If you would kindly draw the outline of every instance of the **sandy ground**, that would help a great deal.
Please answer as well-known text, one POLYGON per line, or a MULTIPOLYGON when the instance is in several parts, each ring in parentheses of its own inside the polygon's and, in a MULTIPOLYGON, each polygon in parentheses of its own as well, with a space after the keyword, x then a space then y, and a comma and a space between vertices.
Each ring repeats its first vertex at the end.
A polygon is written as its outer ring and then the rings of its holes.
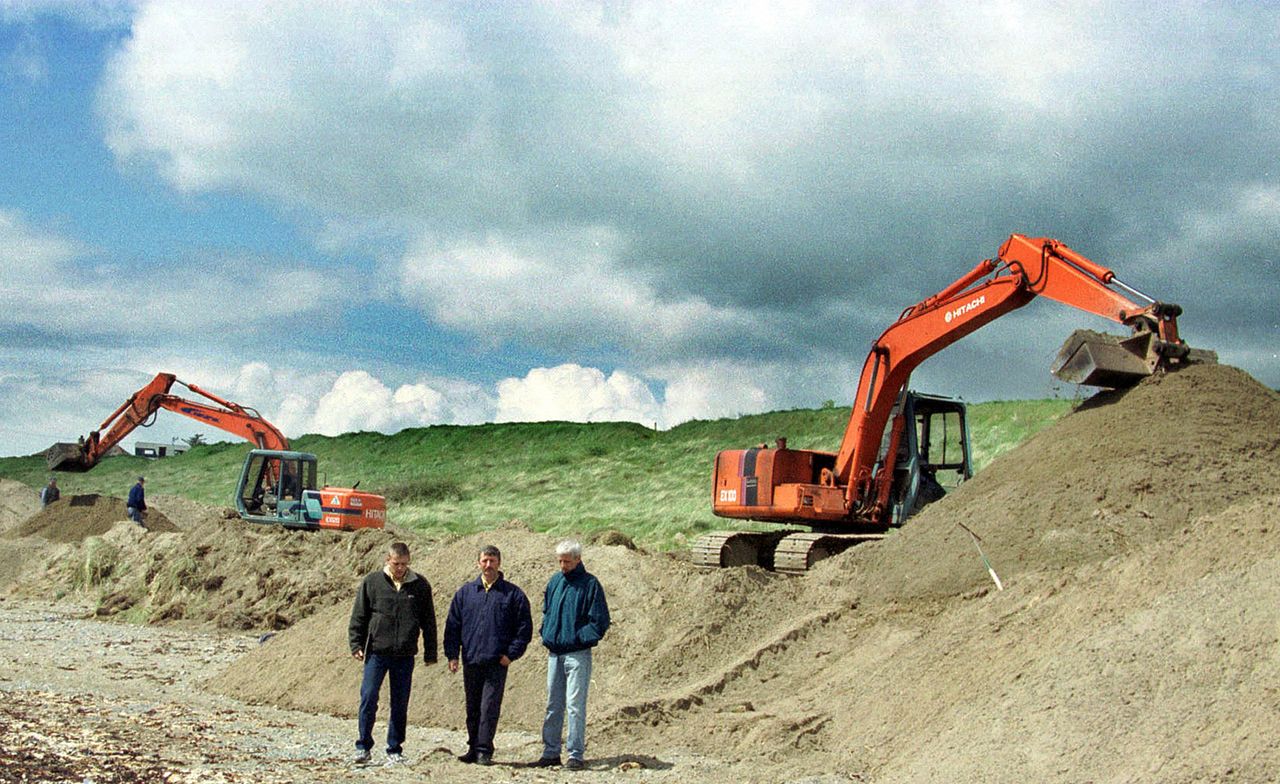
MULTIPOLYGON (((463 782, 544 782, 582 778, 603 782, 752 781, 775 780, 743 766, 734 766, 678 749, 656 755, 615 753, 590 760, 588 770, 580 773, 526 767, 542 751, 538 737, 528 732, 499 732, 496 764, 487 770, 458 763, 453 756, 465 749, 465 731, 411 725, 406 745, 407 767, 383 767, 380 747, 371 766, 358 768, 349 765, 354 737, 353 720, 244 704, 203 690, 203 681, 261 647, 256 635, 212 633, 106 622, 88 617, 92 608, 67 603, 53 604, 11 600, 0 601, 0 692, 0 782, 261 782, 385 782, 435 780, 463 782)), ((840 775, 805 781, 849 781, 840 775)))

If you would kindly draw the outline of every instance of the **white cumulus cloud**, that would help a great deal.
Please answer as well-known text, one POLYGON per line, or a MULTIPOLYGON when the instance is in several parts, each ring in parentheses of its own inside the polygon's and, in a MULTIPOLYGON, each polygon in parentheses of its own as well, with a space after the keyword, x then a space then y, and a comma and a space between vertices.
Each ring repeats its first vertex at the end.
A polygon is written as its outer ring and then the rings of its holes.
POLYGON ((498 383, 496 421, 545 421, 556 420, 581 422, 634 421, 651 425, 661 419, 661 408, 649 387, 638 377, 622 371, 615 371, 606 376, 602 370, 565 363, 557 367, 532 369, 524 378, 508 378, 498 383))
POLYGON ((403 293, 440 323, 496 343, 520 340, 548 346, 605 345, 622 347, 643 355, 656 355, 700 340, 704 335, 729 333, 744 329, 750 323, 745 312, 713 306, 697 295, 662 296, 645 277, 616 263, 621 240, 608 229, 561 232, 547 238, 512 240, 491 235, 483 240, 447 243, 423 241, 406 255, 400 266, 403 293))

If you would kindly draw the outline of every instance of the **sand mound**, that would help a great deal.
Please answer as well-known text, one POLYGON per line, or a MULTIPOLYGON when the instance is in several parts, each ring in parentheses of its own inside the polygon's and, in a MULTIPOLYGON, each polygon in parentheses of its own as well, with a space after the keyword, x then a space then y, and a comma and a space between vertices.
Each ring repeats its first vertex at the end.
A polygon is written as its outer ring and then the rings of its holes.
POLYGON ((19 595, 44 595, 50 584, 87 593, 98 602, 98 613, 151 622, 183 621, 236 629, 279 630, 350 594, 351 586, 395 536, 394 532, 369 530, 354 533, 310 532, 246 523, 220 507, 209 507, 175 497, 159 496, 147 516, 147 531, 127 521, 121 499, 92 495, 77 495, 55 502, 11 530, 5 552, 21 553, 21 558, 0 558, 0 582, 19 595), (160 509, 174 513, 182 523, 181 531, 160 509))
MULTIPOLYGON (((605 583, 614 623, 593 673, 593 705, 619 708, 659 689, 678 688, 700 673, 741 666, 743 651, 754 649, 758 640, 776 635, 779 620, 790 616, 804 583, 755 568, 706 572, 674 558, 642 554, 623 545, 587 545, 583 563, 605 583), (753 601, 758 612, 749 617, 737 618, 740 608, 753 601), (759 612, 763 602, 773 611, 759 612)), ((346 630, 356 583, 352 581, 341 593, 340 601, 272 639, 258 654, 225 671, 211 685, 214 690, 248 701, 350 716, 360 680, 360 667, 348 654, 346 630)), ((476 554, 482 545, 494 543, 503 551, 503 574, 525 590, 533 607, 535 627, 540 623, 542 592, 555 567, 554 546, 560 538, 507 527, 484 534, 472 535, 441 544, 414 558, 414 568, 427 576, 433 586, 441 633, 449 602, 459 586, 475 577, 476 554)), ((545 688, 545 652, 535 640, 525 661, 510 671, 503 718, 527 727, 540 726, 545 688)), ((424 723, 461 722, 460 681, 441 666, 415 673, 411 718, 424 723)), ((376 568, 381 559, 373 552, 367 568, 376 568)))
POLYGON ((180 496, 163 494, 148 494, 148 504, 150 508, 163 514, 179 529, 185 531, 201 526, 213 517, 218 516, 229 519, 236 516, 235 510, 229 507, 212 507, 180 496))
POLYGON ((0 534, 12 529, 40 510, 39 496, 38 492, 19 482, 7 479, 0 479, 0 534))
MULTIPOLYGON (((65 497, 48 505, 12 530, 11 536, 38 536, 53 542, 74 542, 106 533, 117 523, 128 519, 124 500, 115 497, 92 494, 81 494, 65 497)), ((154 509, 149 509, 144 518, 146 530, 150 532, 170 532, 178 530, 166 516, 154 509)))
POLYGON ((982 546, 1002 578, 1100 560, 1163 540, 1202 516, 1217 513, 1242 499, 1280 494, 1280 396, 1237 369, 1218 365, 1204 365, 1149 379, 1129 391, 1103 393, 1014 450, 996 459, 978 476, 927 510, 889 539, 868 549, 856 548, 819 569, 831 579, 847 582, 850 571, 874 589, 865 598, 903 599, 955 595, 990 584, 970 537, 955 524, 961 521, 983 538, 982 546))

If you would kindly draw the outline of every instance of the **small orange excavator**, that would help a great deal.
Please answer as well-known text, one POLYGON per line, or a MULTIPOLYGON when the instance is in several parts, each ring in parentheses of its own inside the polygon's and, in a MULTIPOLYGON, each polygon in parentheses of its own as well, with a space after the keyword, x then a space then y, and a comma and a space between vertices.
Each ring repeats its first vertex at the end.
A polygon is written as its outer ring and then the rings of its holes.
POLYGON ((862 369, 853 409, 838 453, 788 448, 781 438, 777 446, 721 451, 714 462, 712 512, 723 517, 807 526, 812 531, 717 531, 699 538, 692 549, 695 563, 713 567, 756 564, 784 572, 803 573, 815 562, 863 541, 876 539, 946 491, 936 479, 942 471, 960 482, 972 474, 964 403, 908 391, 910 373, 927 358, 992 321, 1042 296, 1129 326, 1132 334, 1123 338, 1080 329, 1066 341, 1055 360, 1053 374, 1071 383, 1112 388, 1127 387, 1154 373, 1198 362, 1217 362, 1213 352, 1190 349, 1178 335, 1179 306, 1156 301, 1117 280, 1114 273, 1055 240, 1014 234, 1002 245, 996 258, 985 260, 942 291, 910 307, 875 341, 862 369), (1128 294, 1147 301, 1144 306, 1133 302, 1128 294))
POLYGON ((280 525, 291 528, 353 530, 360 528, 382 528, 385 523, 385 498, 353 488, 328 487, 316 488, 317 459, 314 454, 292 451, 284 434, 255 410, 224 399, 193 384, 184 383, 169 373, 159 373, 78 443, 57 443, 45 452, 50 471, 83 472, 91 469, 138 426, 148 426, 160 409, 166 409, 245 438, 257 445, 247 455, 237 486, 235 501, 238 515, 249 522, 280 525), (170 393, 175 382, 211 402, 191 400, 170 393))

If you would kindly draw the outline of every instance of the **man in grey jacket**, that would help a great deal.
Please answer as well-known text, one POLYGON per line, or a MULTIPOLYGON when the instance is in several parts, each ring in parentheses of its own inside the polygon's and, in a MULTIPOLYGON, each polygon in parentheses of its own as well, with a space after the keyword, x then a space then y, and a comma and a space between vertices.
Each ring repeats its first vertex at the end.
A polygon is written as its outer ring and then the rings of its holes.
POLYGON ((349 624, 349 639, 352 656, 364 664, 358 719, 359 736, 356 742, 355 764, 364 765, 370 761, 373 743, 372 732, 378 705, 378 695, 384 679, 390 674, 390 713, 387 729, 387 765, 404 764, 402 748, 406 733, 408 705, 419 634, 422 638, 424 664, 431 664, 437 661, 437 633, 431 586, 427 580, 409 569, 410 553, 406 543, 396 542, 389 546, 384 567, 365 576, 356 596, 349 624))

